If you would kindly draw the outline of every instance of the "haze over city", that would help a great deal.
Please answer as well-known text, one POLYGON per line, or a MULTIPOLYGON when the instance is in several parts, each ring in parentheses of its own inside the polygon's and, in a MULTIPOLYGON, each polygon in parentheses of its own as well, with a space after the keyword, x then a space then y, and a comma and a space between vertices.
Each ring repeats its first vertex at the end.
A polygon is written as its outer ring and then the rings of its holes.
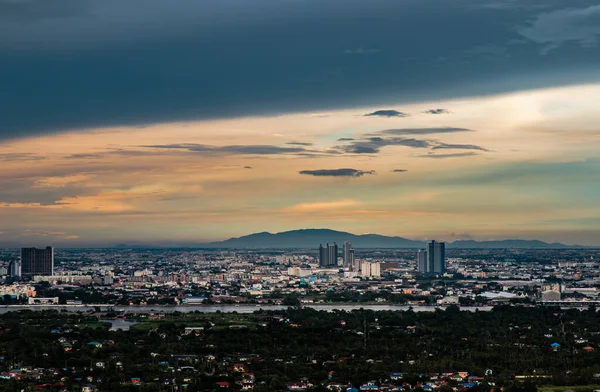
POLYGON ((133 242, 209 242, 265 231, 276 232, 304 228, 327 228, 360 234, 371 233, 415 239, 462 240, 535 239, 581 245, 600 245, 599 172, 600 123, 598 62, 599 6, 588 0, 560 1, 354 1, 179 1, 176 7, 163 0, 43 1, 0 1, 0 185, 0 246, 18 246, 32 244, 75 247, 133 242))

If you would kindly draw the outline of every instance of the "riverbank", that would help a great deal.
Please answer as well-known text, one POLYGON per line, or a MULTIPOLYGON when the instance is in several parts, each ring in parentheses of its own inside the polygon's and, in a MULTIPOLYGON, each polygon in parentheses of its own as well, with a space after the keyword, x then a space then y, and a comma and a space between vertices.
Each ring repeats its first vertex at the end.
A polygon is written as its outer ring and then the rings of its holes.
MULTIPOLYGON (((288 308, 287 306, 277 305, 177 305, 154 305, 150 306, 146 305, 132 305, 128 306, 100 304, 96 305, 5 305, 0 307, 0 314, 13 311, 29 310, 33 311, 40 310, 55 310, 73 312, 83 312, 94 310, 123 312, 128 313, 148 313, 155 312, 172 313, 176 312, 187 313, 193 312, 214 313, 220 312, 225 313, 252 313, 259 310, 270 311, 284 310, 288 308)), ((330 312, 337 311, 349 311, 363 309, 375 311, 406 311, 410 309, 416 312, 433 311, 437 309, 445 309, 445 306, 416 306, 385 304, 303 304, 301 307, 330 312)), ((488 311, 493 308, 490 306, 482 306, 480 307, 462 307, 461 310, 476 311, 488 311)))

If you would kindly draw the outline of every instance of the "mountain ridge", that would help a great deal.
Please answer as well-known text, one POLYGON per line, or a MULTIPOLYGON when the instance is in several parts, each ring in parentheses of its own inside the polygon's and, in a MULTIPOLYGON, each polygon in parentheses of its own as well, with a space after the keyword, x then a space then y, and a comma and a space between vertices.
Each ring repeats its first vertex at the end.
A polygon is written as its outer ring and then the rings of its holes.
MULTIPOLYGON (((263 249, 286 248, 316 248, 319 244, 336 243, 341 246, 345 240, 351 242, 354 248, 395 248, 402 249, 421 248, 425 247, 425 241, 413 240, 397 236, 387 236, 376 234, 364 234, 360 235, 328 229, 302 229, 286 231, 277 233, 263 232, 255 233, 239 237, 235 237, 222 241, 211 242, 203 245, 203 247, 218 248, 248 248, 263 249)), ((453 242, 447 242, 447 247, 451 249, 495 249, 508 248, 531 249, 554 249, 577 248, 582 247, 577 245, 567 245, 560 243, 549 243, 538 240, 505 239, 493 241, 458 240, 453 242)))

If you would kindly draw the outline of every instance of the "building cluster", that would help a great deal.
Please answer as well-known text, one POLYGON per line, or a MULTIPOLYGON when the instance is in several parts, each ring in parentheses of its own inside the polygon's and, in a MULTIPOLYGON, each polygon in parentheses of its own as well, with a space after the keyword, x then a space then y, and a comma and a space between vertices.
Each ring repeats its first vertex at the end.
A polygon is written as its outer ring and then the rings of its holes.
POLYGON ((441 275, 445 273, 446 271, 445 243, 441 242, 432 241, 426 244, 426 249, 417 251, 417 261, 419 274, 428 275, 441 275))
POLYGON ((54 249, 51 247, 47 247, 42 249, 34 248, 21 248, 20 254, 20 258, 15 260, 11 260, 8 266, 8 275, 12 278, 17 279, 21 279, 22 277, 31 278, 35 276, 53 275, 54 269, 54 249))
POLYGON ((41 303, 43 298, 60 298, 60 302, 130 305, 225 304, 245 303, 280 304, 287 295, 295 295, 305 304, 338 301, 400 303, 411 305, 481 305, 515 301, 534 301, 538 303, 586 306, 599 301, 600 273, 597 251, 592 249, 554 250, 476 250, 446 249, 444 242, 431 241, 424 250, 374 249, 354 249, 349 242, 344 242, 341 252, 336 244, 321 247, 317 250, 215 250, 131 249, 59 250, 56 259, 53 248, 0 251, 0 276, 5 277, 0 292, 5 301, 27 303, 29 297, 36 297, 35 303, 41 303))

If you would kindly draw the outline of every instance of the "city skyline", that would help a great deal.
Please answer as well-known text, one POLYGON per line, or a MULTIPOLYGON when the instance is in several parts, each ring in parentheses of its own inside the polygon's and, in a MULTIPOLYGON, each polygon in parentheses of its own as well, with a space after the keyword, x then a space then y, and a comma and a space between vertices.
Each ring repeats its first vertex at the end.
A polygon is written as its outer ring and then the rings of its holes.
POLYGON ((439 241, 525 239, 600 247, 599 169, 600 113, 596 108, 600 92, 597 16, 600 8, 583 0, 520 3, 512 0, 466 1, 457 7, 437 0, 437 7, 416 2, 347 1, 342 9, 333 0, 279 3, 257 0, 254 4, 181 1, 177 7, 163 0, 131 0, 132 8, 113 0, 98 2, 83 0, 74 9, 66 3, 49 9, 35 2, 23 7, 0 2, 0 74, 13 75, 3 86, 0 109, 0 247, 50 244, 62 247, 109 246, 121 243, 210 242, 262 231, 277 232, 312 227, 439 241))

